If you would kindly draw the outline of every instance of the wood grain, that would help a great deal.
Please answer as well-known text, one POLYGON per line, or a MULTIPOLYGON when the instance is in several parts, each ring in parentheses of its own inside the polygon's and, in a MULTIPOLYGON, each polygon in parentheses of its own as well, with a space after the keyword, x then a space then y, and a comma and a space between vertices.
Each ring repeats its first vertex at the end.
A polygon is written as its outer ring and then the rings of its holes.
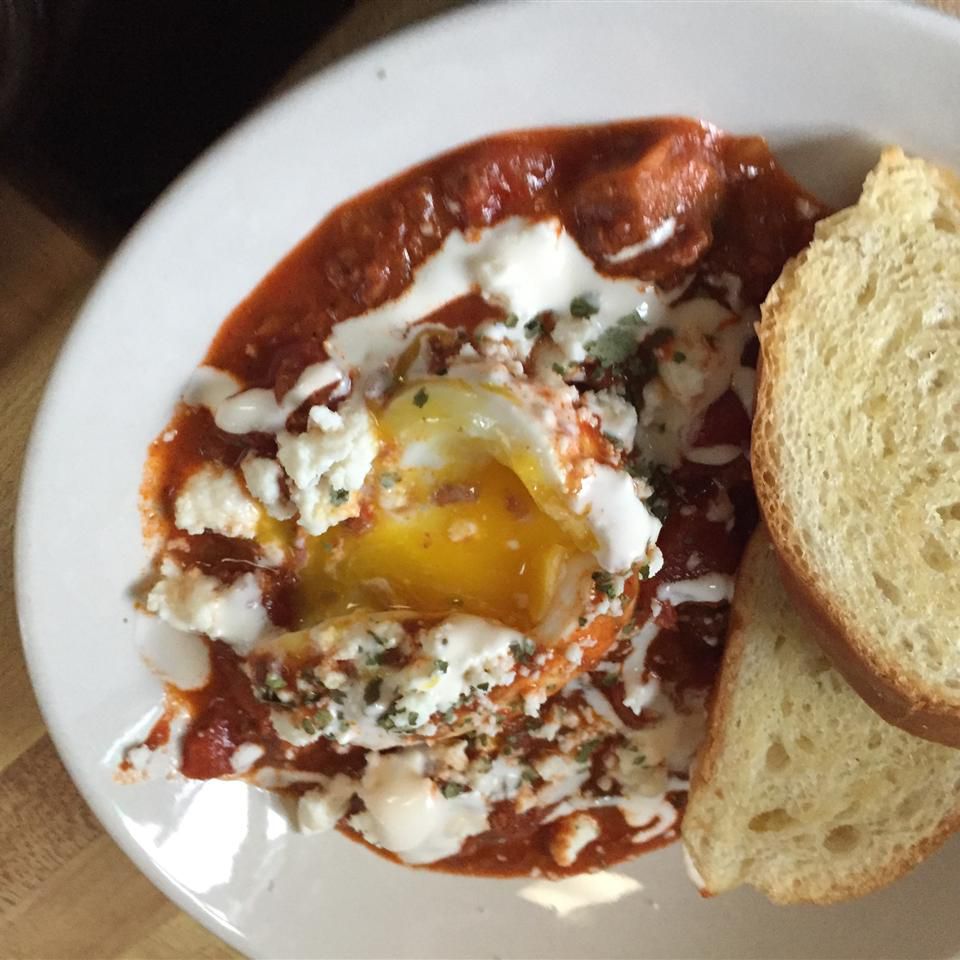
MULTIPOLYGON (((0 675, 4 690, 0 702, 0 958, 21 958, 226 958, 238 955, 172 904, 144 878, 101 829, 68 778, 47 735, 28 680, 18 633, 12 587, 14 505, 25 443, 47 377, 78 306, 101 266, 90 249, 40 212, 11 187, 0 180, 0 452, 0 675)), ((290 72, 288 84, 391 31, 461 2, 457 0, 361 0, 335 30, 290 72)), ((960 0, 933 0, 932 5, 960 16, 960 0)))

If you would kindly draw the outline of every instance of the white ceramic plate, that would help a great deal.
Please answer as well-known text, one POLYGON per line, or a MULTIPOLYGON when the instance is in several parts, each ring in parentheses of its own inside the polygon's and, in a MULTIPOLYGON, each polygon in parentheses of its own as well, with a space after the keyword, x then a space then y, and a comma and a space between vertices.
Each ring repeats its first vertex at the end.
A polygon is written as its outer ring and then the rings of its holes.
POLYGON ((261 956, 627 957, 680 956, 954 956, 960 948, 956 889, 960 844, 955 843, 894 888, 839 908, 775 908, 746 890, 706 903, 687 882, 676 846, 601 874, 559 883, 462 879, 396 867, 338 836, 304 837, 293 833, 276 799, 238 783, 157 782, 123 788, 111 779, 120 748, 149 724, 161 690, 135 651, 140 622, 130 607, 129 588, 144 564, 136 497, 146 444, 161 429, 190 370, 198 362, 220 321, 278 259, 336 203, 415 162, 461 142, 504 129, 670 113, 705 117, 736 133, 762 132, 805 183, 833 203, 851 199, 881 142, 892 141, 960 168, 960 24, 915 8, 881 3, 633 4, 593 0, 579 3, 480 6, 400 35, 316 77, 248 121, 200 160, 158 203, 119 251, 86 304, 51 380, 31 443, 18 516, 17 585, 24 640, 34 683, 54 740, 75 780, 107 830, 159 887, 237 949, 261 956))

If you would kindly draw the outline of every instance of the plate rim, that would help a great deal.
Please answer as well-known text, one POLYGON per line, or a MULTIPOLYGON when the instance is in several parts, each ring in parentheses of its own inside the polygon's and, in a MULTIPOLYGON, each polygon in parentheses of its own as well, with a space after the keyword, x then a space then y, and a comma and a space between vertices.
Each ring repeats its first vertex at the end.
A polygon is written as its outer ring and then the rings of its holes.
MULTIPOLYGON (((242 932, 204 907, 203 902, 157 864, 127 830, 117 827, 111 803, 70 750, 64 730, 51 717, 51 684, 42 666, 27 595, 30 577, 27 556, 30 550, 25 531, 30 522, 37 489, 38 449, 49 426, 54 399, 65 368, 65 360, 86 329, 96 320, 98 301, 114 275, 122 271, 131 251, 135 251, 167 209, 179 203, 193 183, 206 179, 221 159, 278 113, 308 99, 313 88, 359 71, 379 58, 417 38, 425 39, 456 21, 483 20, 512 5, 508 0, 493 0, 448 10, 402 28, 356 50, 299 80, 295 85, 261 104, 208 146, 159 195, 102 266, 79 307, 47 377, 26 444, 15 503, 13 530, 13 579, 21 646, 35 697, 48 734, 73 783, 107 835, 118 845, 137 869, 167 897, 211 933, 243 955, 252 945, 242 932)), ((960 18, 910 0, 883 3, 867 0, 819 0, 828 7, 843 9, 851 25, 862 17, 882 19, 950 38, 960 51, 960 18)), ((696 4, 696 0, 645 0, 651 10, 696 4)), ((730 7, 761 5, 763 0, 707 0, 711 4, 730 7)), ((809 0, 779 0, 792 8, 805 8, 809 0)), ((610 7, 618 6, 617 0, 599 0, 610 7)), ((251 278, 250 290, 261 278, 251 278)), ((548 0, 555 7, 564 0, 548 0)))

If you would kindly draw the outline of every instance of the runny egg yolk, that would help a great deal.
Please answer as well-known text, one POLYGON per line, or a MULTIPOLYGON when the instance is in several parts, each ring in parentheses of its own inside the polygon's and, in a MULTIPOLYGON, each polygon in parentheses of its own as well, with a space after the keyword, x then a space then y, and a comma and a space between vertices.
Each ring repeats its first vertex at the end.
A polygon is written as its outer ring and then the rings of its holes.
POLYGON ((496 620, 520 630, 530 630, 548 611, 566 561, 583 548, 555 517, 555 510, 542 510, 543 498, 555 496, 555 485, 544 479, 521 409, 511 398, 457 382, 433 382, 424 387, 402 391, 378 418, 385 449, 391 451, 373 482, 386 492, 375 498, 372 513, 361 522, 344 523, 308 543, 308 561, 300 576, 300 613, 305 626, 356 609, 407 609, 430 615, 461 611, 496 620))

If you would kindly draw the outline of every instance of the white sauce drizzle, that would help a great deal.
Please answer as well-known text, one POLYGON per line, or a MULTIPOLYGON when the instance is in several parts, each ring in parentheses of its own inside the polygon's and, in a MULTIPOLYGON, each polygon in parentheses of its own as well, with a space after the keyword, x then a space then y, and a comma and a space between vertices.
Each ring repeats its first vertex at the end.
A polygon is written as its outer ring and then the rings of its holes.
POLYGON ((643 241, 624 247, 615 253, 607 255, 603 258, 609 263, 616 264, 628 261, 642 254, 659 248, 666 244, 675 235, 676 221, 675 217, 669 217, 656 226, 643 241))
POLYGON ((660 601, 669 603, 675 606, 686 602, 709 603, 717 603, 731 600, 734 592, 734 577, 725 574, 711 573, 698 578, 662 584, 657 591, 657 597, 660 601))

